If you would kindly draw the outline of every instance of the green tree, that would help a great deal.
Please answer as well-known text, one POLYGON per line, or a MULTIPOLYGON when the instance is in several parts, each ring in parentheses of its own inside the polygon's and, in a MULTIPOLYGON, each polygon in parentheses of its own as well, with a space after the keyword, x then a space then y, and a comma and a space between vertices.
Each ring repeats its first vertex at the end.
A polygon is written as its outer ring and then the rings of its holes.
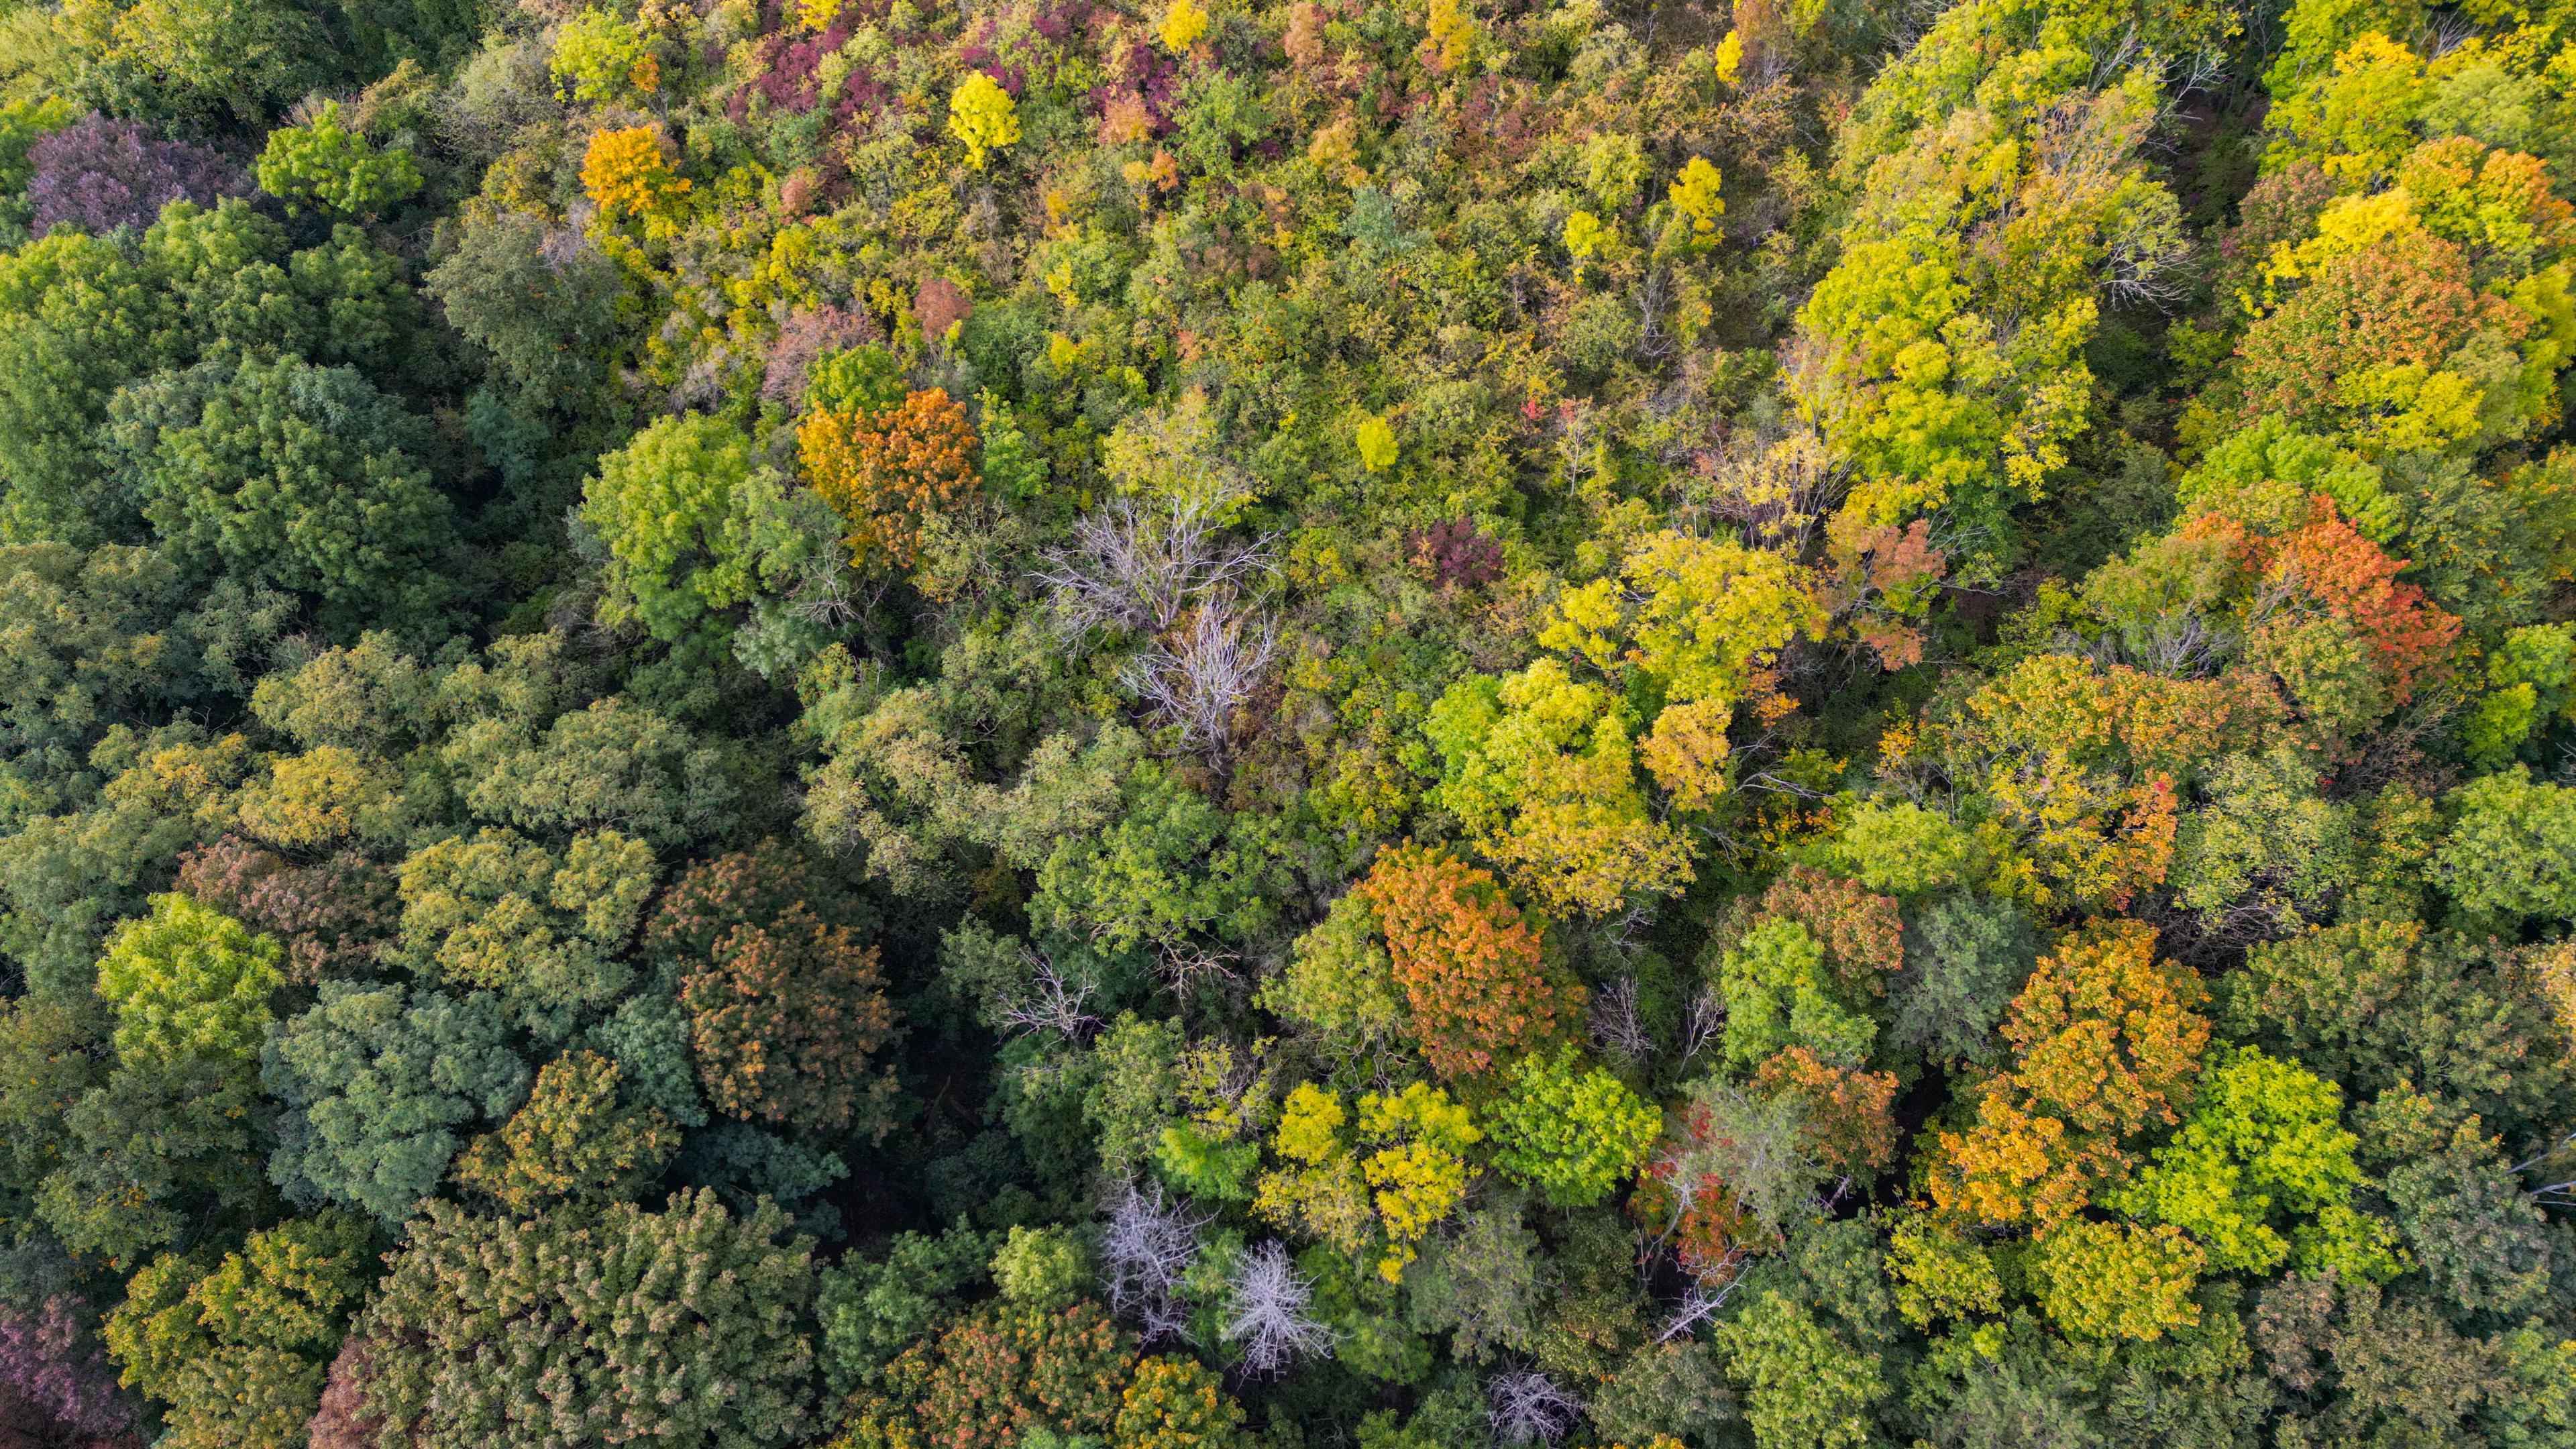
POLYGON ((420 424, 354 372, 285 358, 273 363, 215 361, 127 390, 110 410, 119 478, 174 558, 308 597, 325 629, 343 639, 384 621, 414 632, 432 627, 454 591, 444 560, 453 540, 449 505, 415 457, 426 441, 420 424))
POLYGON ((958 1310, 963 1292, 985 1281, 993 1249, 989 1239, 960 1222, 937 1236, 908 1232, 897 1234, 883 1261, 872 1261, 853 1253, 820 1275, 816 1311, 823 1332, 817 1351, 827 1390, 836 1401, 875 1378, 897 1356, 958 1310))
POLYGON ((227 1254, 210 1272, 194 1259, 164 1255, 134 1275, 124 1301, 108 1318, 102 1337, 124 1369, 124 1381, 165 1404, 165 1440, 177 1449, 212 1449, 232 1445, 279 1449, 300 1445, 321 1395, 327 1365, 374 1278, 372 1226, 356 1215, 327 1211, 250 1235, 240 1251, 227 1254))
POLYGON ((621 958, 656 882, 656 863, 648 846, 614 831, 580 834, 560 854, 505 830, 487 829, 471 837, 449 837, 414 852, 400 866, 401 919, 398 958, 428 979, 464 990, 493 992, 539 1037, 558 1042, 608 1008, 633 983, 633 968, 621 958))
POLYGON ((307 124, 271 131, 254 170, 260 189, 287 202, 290 215, 302 201, 342 215, 372 216, 418 192, 423 180, 407 146, 378 152, 361 133, 346 126, 338 102, 327 101, 307 124))
POLYGON ((423 1449, 545 1445, 569 1436, 772 1446, 800 1442, 818 1426, 812 1396, 812 1240, 789 1235, 786 1215, 766 1202, 739 1218, 703 1189, 675 1194, 660 1212, 617 1203, 595 1213, 563 1209, 522 1220, 481 1219, 441 1201, 414 1224, 377 1297, 352 1327, 367 1343, 366 1369, 358 1384, 369 1416, 423 1449))
POLYGON ((112 934, 97 973, 97 992, 113 1014, 114 1068, 69 1106, 61 1163, 37 1188, 37 1214, 73 1250, 128 1265, 155 1247, 180 1243, 261 1209, 254 1149, 265 1124, 254 1067, 283 975, 278 943, 174 893, 153 898, 150 916, 127 922, 112 934))
POLYGON ((605 379, 617 356, 618 307, 625 285, 616 265, 577 232, 552 229, 545 220, 522 211, 505 211, 488 220, 469 220, 462 227, 457 251, 424 275, 424 290, 439 302, 449 323, 487 356, 525 409, 577 409, 605 379))
POLYGON ((2482 777, 2447 794, 2442 801, 2451 826, 2436 859, 2440 876, 2455 899, 2465 910, 2509 918, 2533 916, 2562 921, 2576 917, 2576 790, 2535 780, 2518 764, 2507 771, 2482 777))
POLYGON ((1495 1143, 1495 1164, 1503 1173, 1539 1187, 1552 1204, 1583 1208, 1599 1202, 1645 1162, 1662 1128, 1662 1114, 1607 1071, 1579 1071, 1570 1047, 1552 1056, 1532 1055, 1513 1070, 1505 1094, 1486 1111, 1486 1130, 1495 1143))
POLYGON ((444 1177, 458 1148, 457 1130, 478 1119, 498 1122, 520 1103, 528 1087, 528 1067, 509 1047, 501 1010, 487 993, 455 998, 432 990, 334 980, 323 984, 317 1005, 283 1025, 264 1048, 262 1075, 269 1092, 285 1105, 268 1171, 289 1196, 303 1203, 339 1202, 368 1211, 390 1224, 411 1218, 444 1177))
POLYGON ((97 435, 112 396, 127 380, 176 360, 175 302, 115 243, 74 231, 59 231, 0 258, 0 471, 5 471, 6 489, 0 496, 8 537, 18 543, 48 538, 81 544, 124 536, 137 518, 136 503, 108 482, 109 468, 97 435))
POLYGON ((1872 1440, 1872 1412, 1890 1393, 1877 1356, 1853 1349, 1809 1308, 1779 1290, 1768 1290, 1718 1330, 1717 1341, 1728 1357, 1730 1375, 1745 1388, 1745 1418, 1760 1449, 1856 1449, 1872 1440))

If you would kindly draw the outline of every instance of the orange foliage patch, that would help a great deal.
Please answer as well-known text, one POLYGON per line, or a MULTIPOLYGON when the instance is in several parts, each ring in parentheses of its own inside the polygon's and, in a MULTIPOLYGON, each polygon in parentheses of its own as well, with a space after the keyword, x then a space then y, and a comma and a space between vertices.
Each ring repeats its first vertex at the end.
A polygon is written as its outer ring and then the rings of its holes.
POLYGON ((2211 1029, 2199 1010, 2207 995, 2200 979, 2185 967, 2155 959, 2153 928, 2132 920, 2091 926, 2042 962, 2013 1006, 2002 1033, 2018 1052, 2016 1069, 1989 1088, 1969 1133, 1940 1133, 1941 1156, 1930 1181, 1935 1205, 1986 1222, 2054 1224, 2082 1209, 2099 1187, 2125 1177, 2129 1165, 2120 1143, 2152 1124, 2172 1126, 2189 1103, 2211 1029))
POLYGON ((2308 525, 2269 547, 2264 573, 2265 582, 2292 591, 2344 619, 2369 644, 2379 668, 2389 676, 2397 702, 2407 700, 2419 678, 2442 671, 2462 630, 2461 620, 2426 601, 2421 588, 2397 580, 2408 561, 2393 558, 2343 520, 2327 498, 2314 499, 2314 518, 2308 525))
POLYGON ((1541 934, 1507 898, 1489 872, 1464 865, 1440 851, 1408 844, 1382 853, 1368 878, 1358 886, 1382 922, 1395 978, 1403 986, 1425 1057, 1443 1078, 1482 1074, 1551 1040, 1583 1011, 1584 993, 1579 984, 1554 982, 1541 966, 1541 934))
POLYGON ((935 388, 913 393, 881 414, 817 412, 798 427, 798 442, 804 469, 815 491, 852 527, 846 541, 854 561, 865 564, 880 556, 900 568, 918 560, 922 520, 973 495, 977 481, 972 455, 977 441, 963 406, 935 388))

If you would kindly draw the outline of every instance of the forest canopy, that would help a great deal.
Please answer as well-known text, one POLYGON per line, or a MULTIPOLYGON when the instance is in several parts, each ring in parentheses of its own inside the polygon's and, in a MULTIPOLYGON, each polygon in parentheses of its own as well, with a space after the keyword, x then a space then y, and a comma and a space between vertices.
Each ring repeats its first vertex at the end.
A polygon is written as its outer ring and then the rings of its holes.
POLYGON ((2576 2, 2319 0, 0 0, 0 1443, 121 1449, 2037 1449, 2576 1448, 2576 2))

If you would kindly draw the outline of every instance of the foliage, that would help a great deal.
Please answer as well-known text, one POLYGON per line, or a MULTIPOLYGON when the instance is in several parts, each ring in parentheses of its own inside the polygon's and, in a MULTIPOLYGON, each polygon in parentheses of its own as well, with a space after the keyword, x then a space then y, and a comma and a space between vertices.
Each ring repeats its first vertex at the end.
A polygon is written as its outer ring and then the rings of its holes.
POLYGON ((324 983, 315 1006, 284 1024, 262 1050, 262 1081, 286 1107, 268 1169, 273 1178, 300 1202, 344 1202, 396 1223, 410 1216, 444 1176, 458 1145, 455 1129, 475 1120, 500 1121, 518 1105, 528 1086, 528 1068, 510 1048, 500 1011, 487 993, 453 997, 438 992, 341 980, 324 983))
POLYGON ((1407 845, 1384 853, 1356 890, 1368 901, 1385 933, 1395 982, 1404 990, 1412 1029, 1427 1059, 1445 1076, 1480 1075, 1546 1043, 1582 1005, 1580 990, 1552 979, 1543 966, 1539 931, 1506 898, 1489 873, 1469 867, 1432 848, 1407 845))
POLYGON ((868 566, 879 554, 899 568, 911 565, 918 556, 924 522, 969 500, 978 480, 971 460, 976 441, 963 407, 935 388, 909 394, 890 408, 874 413, 825 411, 812 414, 797 430, 799 453, 811 485, 849 525, 845 542, 855 563, 868 566))
POLYGON ((327 102, 308 124, 272 131, 253 172, 262 191, 286 201, 291 215, 299 202, 310 202, 334 214, 373 216, 416 193, 423 182, 408 147, 378 153, 363 136, 345 128, 337 102, 327 102))
POLYGON ((617 1203, 594 1215, 560 1210, 526 1219, 486 1219, 435 1202, 412 1230, 376 1297, 353 1325, 368 1347, 360 1387, 368 1415, 424 1445, 537 1444, 563 1434, 696 1438, 753 1445, 792 1442, 812 1427, 811 1342, 803 1326, 813 1290, 810 1239, 788 1237, 785 1215, 767 1203, 738 1218, 704 1190, 675 1194, 660 1212, 617 1203), (508 1348, 495 1363, 494 1331, 508 1348))
POLYGON ((1495 1163, 1504 1173, 1539 1187, 1551 1202, 1570 1207, 1587 1207, 1599 1202, 1642 1164, 1661 1129, 1661 1115, 1613 1075, 1597 1069, 1578 1073, 1571 1050, 1560 1050, 1555 1056, 1526 1057, 1513 1072, 1506 1093, 1488 1110, 1486 1129, 1495 1142, 1495 1163))
POLYGON ((1915 8, 1741 0, 1720 16, 1581 4, 633 5, 596 0, 65 0, 0 16, 0 1438, 88 1444, 816 1444, 845 1449, 1487 1449, 1816 1445, 2563 1445, 2576 1430, 2576 834, 2575 51, 2551 7, 1950 0, 1915 8))
POLYGON ((530 1215, 556 1199, 628 1195, 657 1173, 678 1146, 678 1133, 658 1108, 618 1105, 620 1070, 614 1062, 590 1051, 574 1051, 540 1067, 527 1099, 498 1130, 476 1141, 457 1160, 455 1172, 460 1184, 490 1196, 514 1214, 530 1215))
POLYGON ((101 236, 122 226, 140 232, 158 218, 167 203, 184 199, 206 207, 239 184, 234 171, 215 150, 195 143, 156 138, 138 124, 93 113, 36 139, 26 150, 25 194, 31 208, 30 228, 38 237, 64 226, 101 236))
POLYGON ((2187 969, 2153 958, 2154 934, 2139 923, 2121 922, 2093 928, 2043 958, 2014 1005, 2001 1033, 2015 1051, 2015 1068, 1984 1091, 1970 1131, 1939 1135, 1944 1162, 1931 1175, 1932 1199, 1943 1209, 1992 1223, 2059 1224, 2078 1212, 2102 1184, 2118 1184, 2131 1169, 2123 1144, 2151 1126, 2176 1124, 2192 1099, 2210 1027, 2197 1010, 2205 990, 2187 969))

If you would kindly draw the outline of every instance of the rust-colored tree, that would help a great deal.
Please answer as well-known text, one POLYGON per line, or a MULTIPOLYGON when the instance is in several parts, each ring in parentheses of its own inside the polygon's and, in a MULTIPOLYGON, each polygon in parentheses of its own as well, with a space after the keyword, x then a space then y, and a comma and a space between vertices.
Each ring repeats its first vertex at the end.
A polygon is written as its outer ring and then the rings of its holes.
POLYGON ((880 1138, 889 1129, 893 1082, 876 1060, 894 1032, 894 1012, 884 993, 877 953, 851 924, 825 919, 806 898, 812 880, 792 851, 774 842, 692 867, 670 891, 647 933, 647 947, 683 970, 681 996, 702 1081, 713 1104, 729 1115, 828 1131, 862 1129, 880 1138))
POLYGON ((343 850, 304 866, 228 835, 211 844, 193 849, 181 860, 177 890, 280 941, 287 947, 288 976, 299 983, 372 973, 379 950, 394 936, 401 910, 395 873, 356 850, 343 850))
POLYGON ((961 1320, 899 1356, 885 1371, 885 1415, 911 1420, 925 1449, 1011 1449, 1030 1428, 1043 1427, 1060 1433, 1105 1436, 1117 1420, 1135 1356, 1134 1343, 1099 1304, 1085 1300, 1057 1312, 999 1302, 961 1320))
POLYGON ((1430 1066, 1444 1078, 1479 1075, 1548 1042, 1582 1015, 1585 997, 1581 985, 1557 979, 1543 965, 1541 930, 1513 905, 1489 872, 1465 865, 1439 850, 1407 844, 1384 852, 1359 888, 1377 914, 1387 939, 1393 974, 1406 993, 1415 1032, 1430 1066))
POLYGON ((2389 679, 2393 704, 2407 701, 2419 679, 2439 672, 2446 664, 2463 628, 2459 619, 2427 601, 2421 589, 2397 578, 2409 561, 2392 557, 2342 518, 2331 501, 2320 495, 2312 501, 2312 521, 2271 549, 2263 574, 2266 583, 2287 591, 2342 619, 2367 644, 2377 668, 2389 679))
POLYGON ((1857 998, 1883 996, 1885 979, 1903 966, 1902 924, 1894 898, 1875 894, 1856 882, 1805 866, 1793 866, 1776 879, 1761 898, 1760 916, 1794 921, 1805 927, 1824 950, 1824 964, 1835 985, 1857 998))
POLYGON ((684 977, 681 995, 703 1084, 716 1107, 730 1115, 829 1131, 860 1128, 880 1139, 890 1128, 894 1083, 872 1060, 893 1036, 893 1010, 884 995, 877 954, 851 927, 826 925, 800 903, 764 925, 740 924, 718 939, 706 966, 684 977))
POLYGON ((854 562, 864 565, 882 560, 900 568, 917 561, 924 519, 971 497, 978 481, 973 458, 977 440, 964 408, 942 389, 911 392, 902 402, 880 412, 817 411, 798 426, 799 455, 812 488, 851 526, 846 541, 854 562))
POLYGON ((1755 1072, 1755 1091, 1770 1097, 1788 1097, 1800 1104, 1802 1140, 1819 1163, 1841 1176, 1860 1177, 1887 1167, 1895 1158, 1896 1128, 1891 1109, 1898 1082, 1892 1073, 1838 1068, 1827 1063, 1806 1047, 1791 1047, 1765 1060, 1755 1072))
POLYGON ((1989 1087, 1967 1132, 1943 1132, 1930 1186, 1937 1207, 1978 1221, 2048 1227, 2074 1216, 2103 1188, 2125 1179, 2132 1164, 2123 1144, 2151 1125, 2174 1125, 2191 1099, 2211 1027, 2199 1010, 2207 993, 2189 968, 2154 957, 2155 931, 2140 921, 2113 921, 2092 925, 2042 961, 2014 1005, 2002 1033, 2017 1052, 2015 1070, 1989 1087))

